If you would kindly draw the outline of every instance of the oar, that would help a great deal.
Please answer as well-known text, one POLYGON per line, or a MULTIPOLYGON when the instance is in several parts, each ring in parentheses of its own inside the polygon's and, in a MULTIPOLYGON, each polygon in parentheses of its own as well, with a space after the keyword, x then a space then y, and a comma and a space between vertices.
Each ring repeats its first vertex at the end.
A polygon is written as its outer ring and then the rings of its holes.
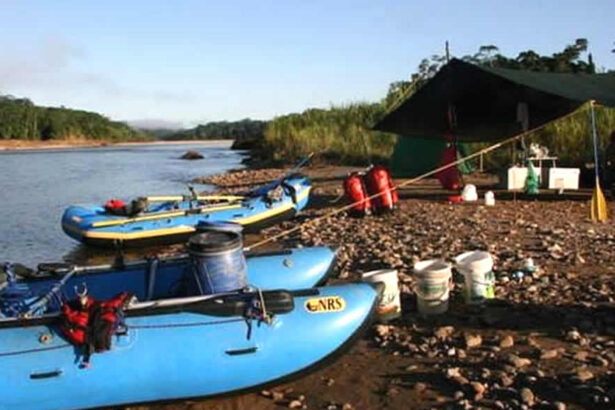
POLYGON ((28 316, 38 311, 38 310, 46 308, 49 303, 55 295, 59 293, 61 289, 66 283, 78 270, 78 269, 74 267, 70 267, 65 275, 61 279, 56 282, 46 294, 30 305, 28 310, 26 313, 28 316))
MULTIPOLYGON (((206 201, 208 200, 213 201, 229 201, 227 202, 236 201, 240 201, 246 198, 245 197, 236 195, 198 195, 196 199, 206 201)), ((145 198, 150 202, 178 202, 184 200, 187 196, 181 196, 150 196, 145 198)))
POLYGON ((300 161, 288 172, 281 178, 278 180, 278 184, 277 185, 281 184, 284 180, 288 178, 297 172, 309 162, 314 155, 314 152, 312 152, 309 154, 300 161))
POLYGON ((607 205, 605 198, 600 186, 599 177, 598 149, 596 123, 594 105, 594 101, 590 101, 591 124, 594 152, 595 174, 595 187, 592 196, 590 207, 590 214, 592 221, 604 222, 608 217, 607 205))

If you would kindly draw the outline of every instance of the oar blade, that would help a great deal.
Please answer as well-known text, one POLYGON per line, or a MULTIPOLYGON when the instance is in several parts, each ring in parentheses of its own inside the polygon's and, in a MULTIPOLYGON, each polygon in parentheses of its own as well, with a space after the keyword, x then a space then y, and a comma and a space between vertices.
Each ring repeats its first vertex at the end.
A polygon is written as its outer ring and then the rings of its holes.
POLYGON ((592 196, 590 209, 592 221, 602 222, 607 220, 608 216, 608 210, 606 200, 598 181, 596 181, 596 185, 592 196))

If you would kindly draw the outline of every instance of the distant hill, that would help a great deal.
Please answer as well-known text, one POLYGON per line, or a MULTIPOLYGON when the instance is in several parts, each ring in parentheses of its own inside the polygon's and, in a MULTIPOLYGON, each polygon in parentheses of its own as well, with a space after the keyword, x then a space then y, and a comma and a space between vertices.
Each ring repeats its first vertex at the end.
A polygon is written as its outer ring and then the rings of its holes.
POLYGON ((224 121, 212 122, 190 129, 178 131, 162 137, 165 140, 197 140, 220 139, 232 139, 236 141, 259 140, 264 139, 264 132, 267 122, 263 121, 248 119, 244 119, 239 121, 224 121))
POLYGON ((69 109, 64 107, 48 107, 38 106, 28 99, 15 97, 7 95, 0 95, 0 139, 39 140, 66 139, 84 139, 114 141, 147 140, 148 136, 142 132, 134 129, 122 122, 113 121, 97 113, 80 110, 69 109))
POLYGON ((156 139, 161 140, 165 140, 170 136, 178 132, 180 132, 176 129, 158 128, 157 129, 141 128, 137 127, 138 130, 156 139))

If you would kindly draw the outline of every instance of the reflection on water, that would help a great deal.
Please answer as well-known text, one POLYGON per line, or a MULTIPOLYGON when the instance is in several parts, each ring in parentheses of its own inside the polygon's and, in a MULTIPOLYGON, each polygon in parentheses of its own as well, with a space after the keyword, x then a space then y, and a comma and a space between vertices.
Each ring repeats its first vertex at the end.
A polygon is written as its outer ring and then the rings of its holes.
MULTIPOLYGON (((163 195, 187 193, 187 185, 194 177, 218 173, 241 167, 241 153, 229 150, 229 143, 211 145, 170 145, 88 148, 47 151, 0 152, 0 192, 3 196, 0 211, 0 261, 13 261, 33 266, 40 262, 64 260, 74 263, 87 264, 109 263, 114 260, 115 251, 87 247, 79 244, 64 234, 61 229, 60 220, 63 211, 68 205, 76 203, 103 203, 112 197, 129 198, 148 195, 163 195), (177 159, 188 149, 200 151, 206 159, 194 161, 188 161, 177 159)), ((130 260, 167 251, 169 246, 126 251, 126 259, 130 260)), ((199 191, 208 190, 208 186, 198 186, 199 191)))

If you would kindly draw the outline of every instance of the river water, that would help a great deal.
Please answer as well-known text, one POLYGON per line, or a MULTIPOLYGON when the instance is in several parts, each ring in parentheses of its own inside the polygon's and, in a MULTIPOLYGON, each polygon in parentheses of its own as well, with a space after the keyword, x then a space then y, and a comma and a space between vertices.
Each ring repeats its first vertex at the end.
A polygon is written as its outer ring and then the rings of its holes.
MULTIPOLYGON (((195 177, 225 172, 231 169, 241 167, 241 152, 230 150, 230 142, 210 142, 206 144, 140 145, 29 151, 0 151, 0 263, 4 261, 18 262, 34 268, 39 262, 67 261, 79 263, 104 263, 113 259, 113 253, 81 245, 64 234, 61 228, 60 219, 65 208, 71 204, 103 203, 114 197, 130 199, 138 196, 155 195, 174 195, 188 193, 187 184, 195 177), (202 153, 206 159, 193 161, 179 160, 180 156, 188 150, 196 150, 202 153)), ((212 190, 210 186, 196 185, 198 191, 212 190)), ((147 253, 148 249, 135 253, 139 257, 147 253)))

